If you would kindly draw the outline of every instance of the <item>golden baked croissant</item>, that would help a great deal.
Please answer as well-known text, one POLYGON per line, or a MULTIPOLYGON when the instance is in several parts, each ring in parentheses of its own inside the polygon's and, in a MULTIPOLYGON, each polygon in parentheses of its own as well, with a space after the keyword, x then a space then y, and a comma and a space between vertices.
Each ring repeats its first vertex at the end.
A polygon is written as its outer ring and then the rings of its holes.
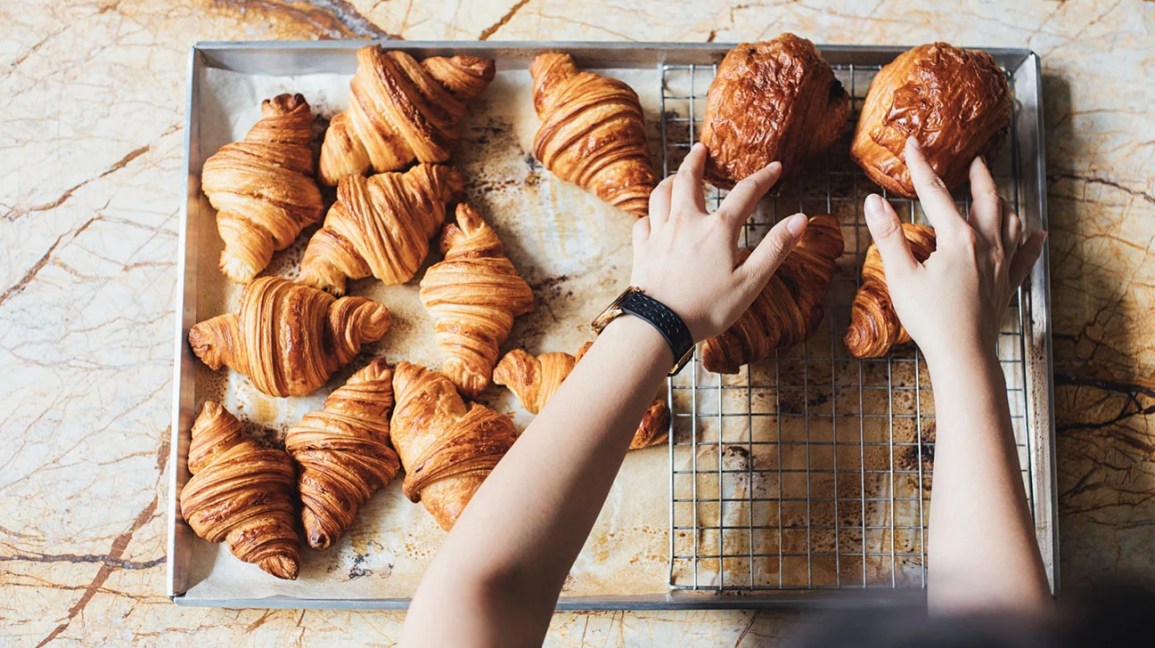
POLYGON ((542 122, 534 139, 533 150, 535 157, 560 178, 592 192, 608 204, 639 217, 647 215, 649 195, 657 183, 652 164, 644 123, 644 116, 637 94, 622 81, 579 70, 569 54, 553 52, 538 55, 529 68, 534 84, 534 106, 542 122))
MULTIPOLYGON (((516 395, 526 410, 532 414, 540 412, 591 345, 588 341, 579 350, 576 356, 559 352, 544 353, 536 357, 520 349, 509 351, 494 368, 493 380, 496 384, 505 386, 516 395)), ((656 397, 646 411, 634 434, 629 449, 639 449, 656 445, 668 438, 669 410, 665 402, 656 397)))
POLYGON ((323 213, 322 196, 314 178, 314 165, 311 144, 313 117, 309 106, 301 94, 283 94, 262 103, 263 118, 254 125, 243 140, 225 145, 205 161, 202 173, 202 189, 217 212, 218 229, 225 246, 220 259, 220 269, 230 280, 246 283, 267 266, 274 251, 288 247, 305 227, 318 221, 323 213))
POLYGON ((302 505, 301 518, 309 546, 315 549, 326 549, 350 528, 360 508, 379 489, 388 485, 400 469, 399 457, 389 444, 389 418, 393 405, 392 370, 383 358, 378 358, 351 376, 345 384, 332 392, 326 400, 323 409, 306 414, 299 422, 288 430, 285 441, 286 449, 300 468, 298 484, 302 505))
POLYGON ((350 175, 360 175, 371 169, 376 173, 402 169, 415 159, 424 163, 446 162, 450 157, 451 147, 458 139, 457 124, 465 113, 467 103, 482 93, 494 78, 495 65, 493 60, 469 56, 431 57, 419 63, 409 55, 400 51, 387 51, 377 46, 367 46, 358 50, 358 68, 350 85, 351 93, 350 108, 332 119, 323 144, 320 161, 320 181, 329 186, 336 185, 340 178, 350 175))
POLYGON ((300 552, 296 520, 294 468, 288 455, 283 450, 262 447, 252 440, 244 438, 240 422, 217 402, 207 401, 192 427, 188 463, 191 477, 180 493, 180 513, 198 536, 213 543, 227 541, 233 554, 242 561, 257 564, 263 571, 283 579, 296 579, 299 570, 300 552))
MULTIPOLYGON (((851 307, 851 321, 844 338, 844 343, 851 355, 857 358, 873 358, 885 356, 894 347, 911 342, 911 338, 901 324, 890 299, 881 258, 876 246, 873 242, 868 249, 864 261, 860 284, 851 307)), ((916 260, 923 263, 934 250, 936 242, 934 230, 928 226, 903 223, 903 233, 916 260)))
POLYGON ((910 49, 881 69, 872 81, 861 112, 851 146, 851 155, 872 181, 890 192, 909 198, 917 198, 903 155, 905 141, 912 136, 917 139, 929 163, 948 188, 954 189, 966 179, 971 162, 978 154, 990 157, 997 153, 1009 128, 1012 114, 1012 97, 1007 78, 990 55, 983 51, 958 49, 945 43, 935 43, 910 49))
POLYGON ((741 366, 770 356, 775 349, 787 348, 805 340, 819 324, 823 315, 822 304, 835 271, 835 261, 843 253, 844 245, 838 220, 833 216, 821 215, 812 217, 801 239, 780 266, 746 312, 722 334, 706 340, 702 349, 702 363, 706 370, 717 373, 737 373, 741 366))
POLYGON ((452 382, 440 373, 402 361, 395 369, 393 383, 396 405, 391 424, 392 439, 406 472, 402 491, 413 501, 422 503, 444 530, 449 530, 469 502, 476 490, 516 440, 516 429, 507 417, 477 403, 467 406, 452 382))
POLYGON ((324 226, 312 236, 301 262, 299 282, 342 295, 347 278, 358 279, 372 275, 388 285, 405 283, 413 277, 428 253, 429 240, 440 228, 445 219, 445 203, 464 188, 464 179, 457 170, 447 166, 420 164, 403 173, 387 172, 366 178, 358 175, 342 178, 338 186, 338 198, 327 214, 324 226))
POLYGON ((500 347, 510 332, 515 317, 529 312, 534 304, 532 291, 505 254, 501 241, 491 227, 467 204, 458 204, 455 223, 445 227, 441 243, 444 259, 428 269, 420 284, 420 299, 434 320, 437 344, 447 357, 441 371, 469 397, 475 397, 488 386, 500 347))
POLYGON ((188 339, 193 351, 201 361, 215 371, 224 365, 250 377, 255 387, 266 394, 274 396, 306 395, 321 387, 338 368, 348 363, 360 350, 362 344, 379 340, 389 328, 391 318, 387 307, 362 297, 335 298, 323 291, 275 277, 262 277, 245 286, 239 314, 224 314, 201 322, 190 328, 188 339))
POLYGON ((725 56, 707 93, 701 140, 709 152, 705 178, 717 186, 729 187, 774 161, 780 161, 786 174, 795 174, 807 160, 819 156, 834 143, 846 127, 851 101, 829 65, 810 41, 787 32, 770 41, 739 45, 725 56))

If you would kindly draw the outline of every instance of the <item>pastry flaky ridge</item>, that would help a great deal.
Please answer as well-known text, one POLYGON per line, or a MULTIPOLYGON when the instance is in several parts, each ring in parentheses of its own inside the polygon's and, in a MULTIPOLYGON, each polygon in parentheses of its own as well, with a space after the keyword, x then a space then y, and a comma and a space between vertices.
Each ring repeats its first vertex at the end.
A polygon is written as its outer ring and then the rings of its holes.
POLYGON ((738 45, 725 56, 707 93, 701 140, 709 150, 705 178, 717 186, 729 187, 774 161, 782 162, 784 174, 796 174, 807 160, 823 154, 846 128, 851 99, 812 42, 789 33, 785 33, 770 41, 738 45))
MULTIPOLYGON (((823 316, 822 305, 836 269, 835 262, 845 249, 839 222, 834 216, 820 215, 811 218, 803 236, 772 276, 746 312, 723 333, 704 342, 701 356, 703 365, 709 372, 735 374, 741 366, 769 357, 776 349, 788 348, 803 341, 813 333, 823 316)), ((750 251, 744 249, 740 258, 745 258, 750 251)))
POLYGON ((419 62, 404 52, 369 45, 357 51, 358 67, 350 86, 351 96, 349 109, 333 118, 326 133, 320 159, 320 181, 331 187, 342 177, 362 174, 370 170, 375 173, 402 169, 415 159, 423 163, 440 163, 450 159, 452 146, 459 137, 457 127, 470 101, 479 96, 495 77, 494 60, 469 56, 431 57, 419 62))
POLYGON ((906 139, 915 136, 929 163, 948 188, 954 189, 965 181, 971 161, 978 155, 993 156, 1001 146, 1012 119, 1012 96, 1007 77, 990 55, 983 51, 960 49, 944 43, 933 43, 909 49, 880 70, 871 82, 851 145, 851 155, 872 181, 890 192, 912 199, 917 197, 903 155, 906 139))
POLYGON ((647 215, 649 195, 657 183, 652 164, 641 105, 636 92, 622 81, 578 69, 570 55, 557 52, 538 54, 529 69, 533 79, 533 102, 541 123, 533 142, 533 153, 554 175, 592 192, 608 204, 639 217, 647 215))
MULTIPOLYGON (((505 386, 516 395, 526 410, 533 415, 539 413, 592 345, 588 341, 578 351, 576 355, 560 352, 550 352, 535 356, 521 349, 512 350, 504 356, 494 369, 493 380, 496 384, 505 386)), ((655 398, 645 412, 631 440, 630 449, 634 450, 654 446, 667 440, 670 417, 669 408, 661 398, 655 398)))
POLYGON ((464 178, 456 169, 443 165, 418 164, 405 172, 387 172, 367 177, 356 175, 340 178, 337 202, 330 209, 321 228, 311 238, 301 261, 300 282, 340 295, 344 293, 347 279, 359 279, 372 275, 386 285, 402 284, 413 278, 429 251, 429 239, 439 231, 445 219, 446 204, 464 188, 464 178))
POLYGON ((256 388, 271 396, 308 395, 324 385, 335 371, 349 362, 360 351, 362 344, 382 339, 392 319, 387 307, 363 297, 334 297, 324 291, 276 277, 260 277, 244 287, 239 312, 221 315, 198 323, 190 329, 188 340, 195 355, 214 371, 224 365, 249 377, 256 388))
POLYGON ((239 421, 218 403, 211 401, 205 403, 192 427, 188 463, 191 477, 180 492, 180 512, 197 535, 211 542, 227 541, 231 551, 240 560, 255 564, 268 573, 283 579, 296 579, 300 563, 300 540, 298 535, 295 498, 296 476, 291 460, 283 450, 263 447, 245 436, 239 421))
POLYGON ((517 439, 517 433, 509 418, 477 403, 466 404, 452 382, 439 372, 403 361, 395 369, 393 381, 396 404, 392 419, 392 439, 406 472, 402 491, 413 501, 422 503, 443 529, 449 530, 465 508, 477 489, 517 439))
POLYGON ((288 247, 305 227, 318 221, 323 213, 322 197, 314 177, 314 165, 311 144, 313 116, 308 104, 300 94, 283 94, 262 102, 263 118, 254 125, 243 140, 225 145, 204 162, 201 183, 202 189, 217 212, 218 231, 224 242, 219 264, 222 272, 233 281, 247 283, 269 264, 274 251, 288 247))
POLYGON ((434 321, 437 345, 446 357, 441 370, 466 396, 475 397, 488 387, 500 348, 512 329, 515 317, 530 312, 534 303, 532 291, 505 254, 502 244, 496 233, 473 208, 464 203, 457 206, 455 223, 446 224, 441 241, 444 259, 429 268, 420 283, 420 299, 434 321))
POLYGON ((393 370, 383 358, 377 358, 351 376, 345 384, 332 392, 325 401, 323 409, 309 413, 288 430, 285 440, 286 448, 299 468, 298 488, 302 504, 301 519, 309 547, 325 550, 349 529, 362 505, 378 490, 388 485, 400 470, 400 459, 390 444, 390 417, 393 406, 393 370))
MULTIPOLYGON (((911 342, 911 337, 901 324, 890 298, 881 257, 876 245, 872 243, 866 253, 861 274, 861 281, 851 307, 851 321, 844 338, 845 347, 855 358, 873 358, 885 356, 892 348, 911 342)), ((934 229, 924 225, 903 223, 903 233, 917 262, 924 262, 936 248, 934 229)))

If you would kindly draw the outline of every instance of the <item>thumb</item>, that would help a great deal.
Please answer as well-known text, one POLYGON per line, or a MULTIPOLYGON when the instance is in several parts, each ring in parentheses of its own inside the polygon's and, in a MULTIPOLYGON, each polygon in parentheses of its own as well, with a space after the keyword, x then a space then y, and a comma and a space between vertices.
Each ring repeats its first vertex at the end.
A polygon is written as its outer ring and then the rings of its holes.
POLYGON ((770 278, 794 247, 805 231, 808 221, 804 214, 797 213, 779 222, 771 229, 742 265, 751 279, 762 285, 770 278))
POLYGON ((864 209, 868 228, 881 257, 884 271, 888 279, 914 270, 918 264, 903 233, 901 222, 890 203, 876 194, 871 194, 866 199, 864 209))

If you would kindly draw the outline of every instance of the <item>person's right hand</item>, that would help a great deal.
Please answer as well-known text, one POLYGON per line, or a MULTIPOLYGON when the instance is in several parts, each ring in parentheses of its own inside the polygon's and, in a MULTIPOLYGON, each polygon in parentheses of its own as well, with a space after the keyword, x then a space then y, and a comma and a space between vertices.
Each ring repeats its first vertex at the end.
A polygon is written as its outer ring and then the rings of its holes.
POLYGON ((866 222, 881 256, 890 296, 900 321, 931 363, 946 353, 961 352, 993 353, 1002 316, 1015 290, 1023 283, 1041 252, 1047 234, 1041 230, 1025 235, 1020 218, 1003 203, 989 170, 981 158, 974 159, 969 170, 972 198, 969 223, 959 212, 946 186, 935 174, 913 137, 906 142, 904 157, 920 201, 936 235, 936 249, 923 264, 916 261, 902 232, 900 220, 888 201, 873 193, 865 201, 866 222))

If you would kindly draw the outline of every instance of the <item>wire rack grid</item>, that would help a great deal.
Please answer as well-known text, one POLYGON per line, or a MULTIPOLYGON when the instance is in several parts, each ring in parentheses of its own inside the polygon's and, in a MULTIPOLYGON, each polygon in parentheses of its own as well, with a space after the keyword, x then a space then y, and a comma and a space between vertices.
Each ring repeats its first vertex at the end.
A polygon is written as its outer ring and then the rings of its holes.
MULTIPOLYGON (((704 371, 697 350, 692 362, 667 385, 673 428, 670 437, 670 545, 669 584, 673 589, 722 591, 924 587, 926 582, 926 527, 933 473, 934 406, 927 369, 916 348, 899 349, 883 359, 857 360, 841 344, 869 238, 860 208, 866 195, 878 190, 849 159, 847 135, 822 160, 785 187, 775 188, 745 226, 744 244, 754 246, 776 221, 797 211, 838 216, 847 246, 824 304, 825 318, 807 341, 728 377, 704 371)), ((669 176, 698 137, 708 88, 717 65, 662 65, 660 130, 663 174, 669 176)), ((998 351, 1007 386, 1023 478, 1030 502, 1034 503, 1028 433, 1023 298, 1019 292, 1001 328, 998 351)), ((1019 211, 1018 149, 1013 122, 1008 150, 991 165, 1002 196, 1019 211)), ((835 73, 852 97, 852 116, 856 116, 878 66, 835 65, 835 73)), ((911 222, 927 222, 918 202, 882 195, 911 222)), ((955 194, 960 210, 969 217, 969 186, 955 194)), ((707 186, 707 205, 719 206, 726 192, 707 186)))

